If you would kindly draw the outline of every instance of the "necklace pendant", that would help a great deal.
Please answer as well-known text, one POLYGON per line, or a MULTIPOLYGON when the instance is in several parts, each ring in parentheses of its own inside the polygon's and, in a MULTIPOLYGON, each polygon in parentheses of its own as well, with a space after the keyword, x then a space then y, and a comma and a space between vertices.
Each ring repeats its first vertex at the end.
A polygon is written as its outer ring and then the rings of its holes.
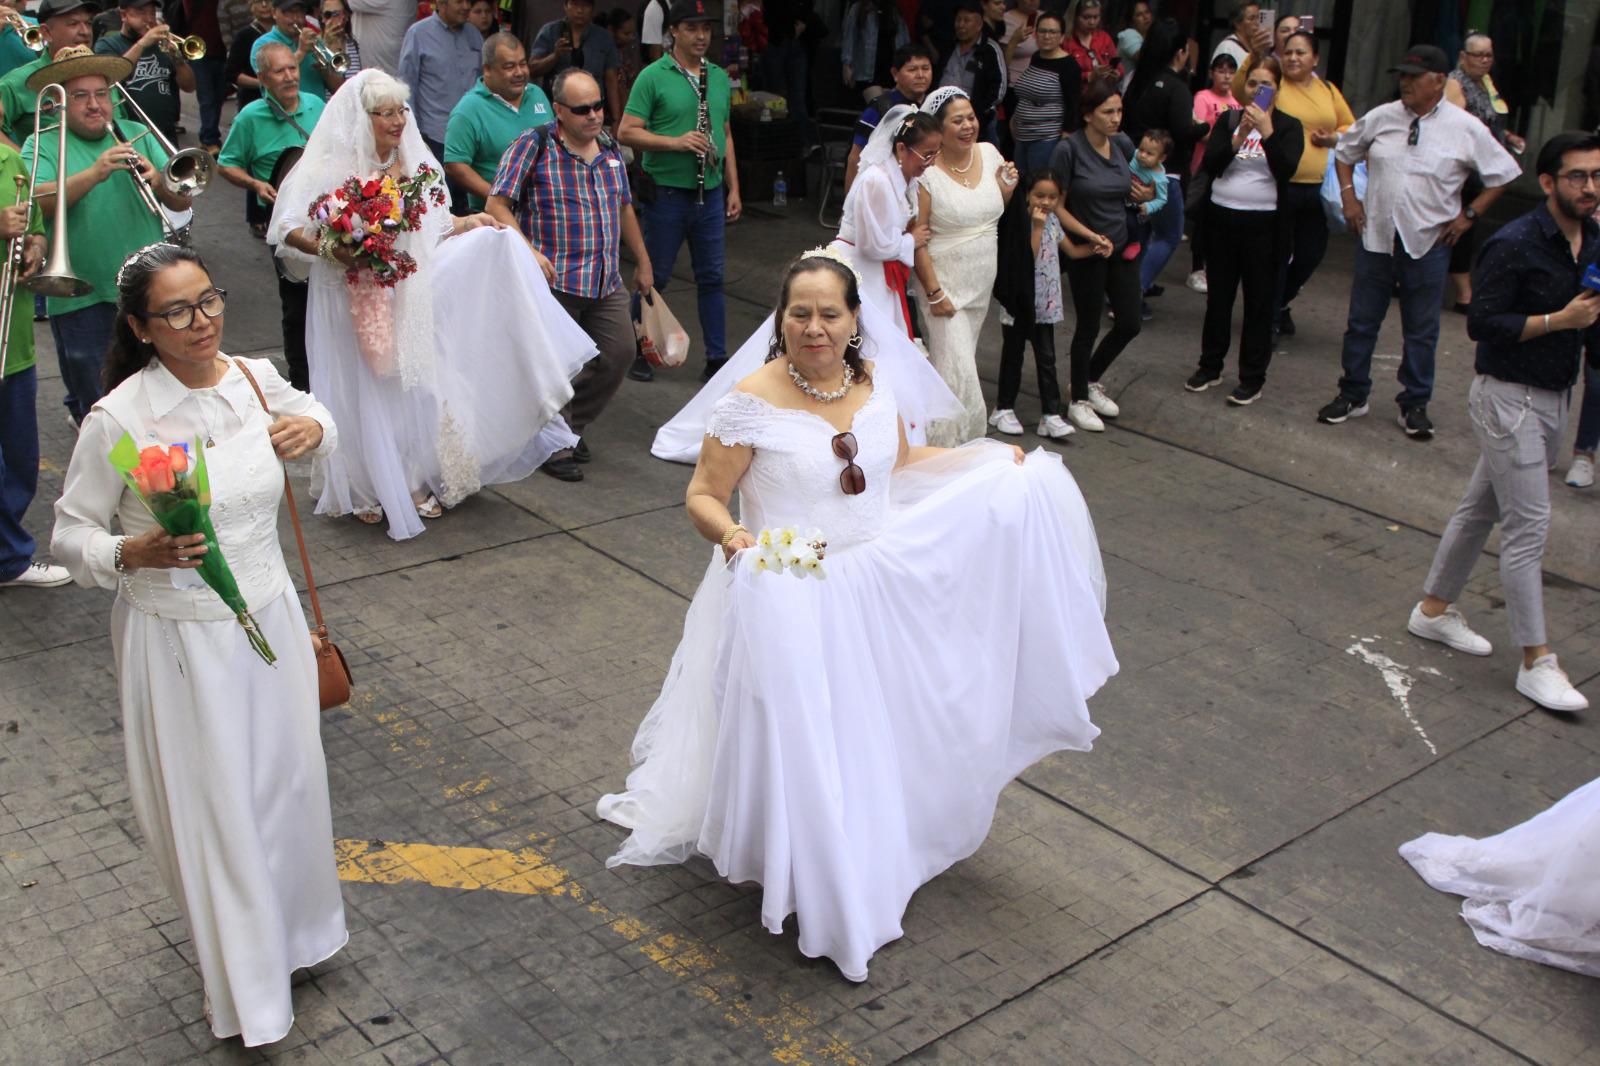
POLYGON ((209 434, 205 442, 205 446, 209 448, 214 446, 214 440, 209 434))

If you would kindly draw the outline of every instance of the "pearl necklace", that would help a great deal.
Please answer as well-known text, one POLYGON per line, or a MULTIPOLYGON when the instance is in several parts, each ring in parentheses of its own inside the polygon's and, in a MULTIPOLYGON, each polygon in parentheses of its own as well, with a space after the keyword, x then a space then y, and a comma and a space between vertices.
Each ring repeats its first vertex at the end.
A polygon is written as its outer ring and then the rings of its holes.
POLYGON ((972 183, 965 176, 972 168, 976 160, 978 152, 975 144, 969 151, 966 166, 958 167, 951 162, 947 162, 941 159, 947 170, 963 187, 972 188, 972 183))
POLYGON ((378 165, 379 170, 386 173, 395 165, 398 160, 399 147, 397 146, 390 154, 388 161, 378 165))
POLYGON ((820 391, 808 383, 792 362, 788 362, 788 373, 794 384, 806 395, 824 404, 834 402, 846 396, 854 384, 854 371, 847 364, 844 368, 842 387, 829 392, 820 391))

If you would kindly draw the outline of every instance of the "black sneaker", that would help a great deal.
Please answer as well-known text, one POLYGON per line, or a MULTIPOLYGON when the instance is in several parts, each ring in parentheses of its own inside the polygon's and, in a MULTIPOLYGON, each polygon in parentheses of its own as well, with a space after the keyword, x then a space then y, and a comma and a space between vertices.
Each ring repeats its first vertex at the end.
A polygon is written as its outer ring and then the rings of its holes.
POLYGON ((539 468, 541 472, 564 482, 578 482, 584 480, 584 473, 573 457, 569 454, 564 456, 559 454, 549 459, 539 468))
POLYGON ((721 369, 726 364, 726 359, 722 359, 714 362, 708 361, 703 368, 701 375, 701 382, 709 382, 721 369))
POLYGON ((572 453, 572 458, 579 464, 591 462, 592 456, 585 440, 580 438, 572 453))
POLYGON ((1367 402, 1355 403, 1341 395, 1319 410, 1317 417, 1318 423, 1331 424, 1340 424, 1351 418, 1366 416, 1369 410, 1367 402))
POLYGON ((637 355, 627 372, 627 377, 632 380, 643 382, 653 381, 654 377, 653 369, 647 360, 641 355, 637 355))
POLYGON ((1140 310, 1140 317, 1141 321, 1150 321, 1154 318, 1154 313, 1147 302, 1141 301, 1140 310))
POLYGON ((1275 324, 1276 332, 1281 336, 1293 336, 1296 332, 1296 327, 1288 307, 1283 307, 1278 313, 1275 324))
POLYGON ((1397 421, 1408 437, 1421 441, 1431 440, 1433 436, 1433 425, 1427 415, 1425 405, 1420 405, 1409 408, 1402 409, 1397 421))
POLYGON ((1228 396, 1226 402, 1231 405, 1238 406, 1247 406, 1259 398, 1262 392, 1262 386, 1249 387, 1241 383, 1228 396))
POLYGON ((1197 370, 1185 383, 1184 387, 1188 391, 1197 393, 1202 392, 1213 386, 1220 384, 1221 377, 1220 373, 1211 374, 1203 370, 1197 370))
POLYGON ((1163 285, 1158 283, 1152 285, 1146 290, 1143 295, 1152 298, 1159 297, 1163 294, 1165 290, 1163 285))

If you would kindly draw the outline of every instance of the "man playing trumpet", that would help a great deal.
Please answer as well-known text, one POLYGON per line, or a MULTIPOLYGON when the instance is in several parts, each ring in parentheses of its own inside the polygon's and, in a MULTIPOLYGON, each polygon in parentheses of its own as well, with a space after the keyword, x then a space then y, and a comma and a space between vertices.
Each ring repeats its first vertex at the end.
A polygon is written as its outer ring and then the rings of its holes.
POLYGON ((52 63, 56 52, 70 46, 91 46, 93 37, 92 19, 100 8, 91 0, 43 0, 37 11, 46 44, 36 59, 11 71, 0 78, 0 143, 14 147, 20 145, 33 130, 37 91, 27 89, 27 80, 35 73, 52 63))
MULTIPOLYGON (((112 336, 117 296, 115 278, 118 267, 132 252, 166 238, 165 221, 152 210, 147 196, 175 213, 189 209, 193 200, 170 190, 161 173, 169 157, 155 136, 139 123, 113 118, 114 85, 132 73, 132 63, 119 56, 96 55, 87 46, 62 49, 53 63, 33 73, 26 85, 36 95, 49 84, 60 84, 66 92, 66 151, 67 243, 79 275, 91 288, 79 297, 49 297, 46 303, 70 413, 78 424, 102 394, 102 364, 112 336)), ((46 219, 52 220, 60 170, 57 116, 52 114, 40 133, 29 135, 22 148, 23 159, 31 161, 37 151, 36 202, 46 219)), ((52 241, 62 239, 48 220, 46 227, 52 241)))
POLYGON ((154 0, 120 0, 121 28, 119 32, 106 34, 93 47, 97 54, 122 56, 135 66, 123 87, 170 143, 175 143, 180 109, 179 92, 196 92, 196 77, 177 44, 179 39, 159 16, 154 0))
POLYGON ((307 24, 305 0, 274 0, 273 28, 259 38, 252 47, 251 65, 259 78, 261 49, 269 43, 279 43, 291 49, 300 71, 300 92, 307 93, 324 101, 343 84, 345 77, 343 70, 334 70, 335 66, 344 66, 322 42, 318 31, 307 24))

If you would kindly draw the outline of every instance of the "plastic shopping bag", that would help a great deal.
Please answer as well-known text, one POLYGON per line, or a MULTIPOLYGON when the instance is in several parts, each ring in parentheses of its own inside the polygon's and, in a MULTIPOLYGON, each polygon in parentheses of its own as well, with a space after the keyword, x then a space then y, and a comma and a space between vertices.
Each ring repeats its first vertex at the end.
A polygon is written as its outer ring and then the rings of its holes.
MULTIPOLYGON (((1346 228, 1346 222, 1343 214, 1341 190, 1335 163, 1335 152, 1330 149, 1320 195, 1330 227, 1342 233, 1346 228)), ((1352 179, 1356 199, 1364 201, 1367 183, 1367 164, 1364 160, 1356 165, 1352 179)))
POLYGON ((689 346, 689 336, 672 313, 660 293, 652 287, 640 298, 638 317, 635 321, 635 329, 643 356, 652 366, 675 367, 684 363, 689 346))

